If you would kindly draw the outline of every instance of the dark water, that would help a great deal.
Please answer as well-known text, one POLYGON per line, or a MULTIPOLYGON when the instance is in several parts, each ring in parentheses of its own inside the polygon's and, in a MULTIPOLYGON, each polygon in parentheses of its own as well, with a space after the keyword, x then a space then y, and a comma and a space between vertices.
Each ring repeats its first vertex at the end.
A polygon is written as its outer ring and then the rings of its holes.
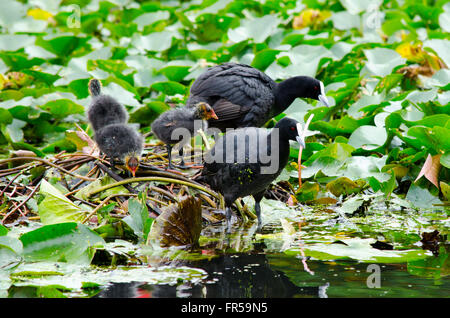
MULTIPOLYGON (((419 264, 375 264, 368 268, 370 264, 354 262, 326 262, 307 260, 308 272, 300 259, 280 253, 272 254, 241 254, 225 255, 208 260, 190 262, 190 266, 201 268, 208 272, 208 277, 200 283, 196 284, 185 283, 181 282, 176 286, 164 285, 150 285, 137 282, 129 283, 111 284, 93 297, 112 298, 124 298, 143 297, 156 298, 179 297, 204 298, 259 298, 263 297, 274 298, 293 298, 348 297, 450 297, 450 281, 447 276, 448 268, 442 268, 443 262, 437 257, 435 263, 419 264)), ((448 266, 445 253, 444 264, 448 266)))

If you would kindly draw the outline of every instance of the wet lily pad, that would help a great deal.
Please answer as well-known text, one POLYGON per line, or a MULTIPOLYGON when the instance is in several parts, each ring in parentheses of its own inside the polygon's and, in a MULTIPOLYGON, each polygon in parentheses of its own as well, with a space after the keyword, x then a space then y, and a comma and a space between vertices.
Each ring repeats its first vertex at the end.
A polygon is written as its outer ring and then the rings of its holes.
POLYGON ((69 222, 42 226, 42 227, 24 234, 19 237, 23 245, 23 255, 27 261, 59 261, 77 264, 90 264, 96 248, 103 248, 104 240, 94 232, 82 224, 78 224, 73 222, 69 222))
MULTIPOLYGON (((322 260, 355 259, 361 262, 392 263, 402 263, 413 260, 423 259, 430 256, 428 253, 422 250, 381 250, 370 246, 377 241, 374 239, 365 239, 353 238, 351 239, 342 239, 343 244, 327 244, 321 243, 305 246, 304 251, 305 255, 310 256, 315 259, 322 260)), ((299 249, 291 249, 285 252, 291 255, 294 254, 299 253, 299 249)))
POLYGON ((43 180, 40 187, 40 193, 45 197, 38 205, 38 209, 41 221, 44 224, 50 224, 67 222, 72 221, 82 221, 86 216, 88 211, 78 206, 65 196, 55 187, 45 180, 43 180))

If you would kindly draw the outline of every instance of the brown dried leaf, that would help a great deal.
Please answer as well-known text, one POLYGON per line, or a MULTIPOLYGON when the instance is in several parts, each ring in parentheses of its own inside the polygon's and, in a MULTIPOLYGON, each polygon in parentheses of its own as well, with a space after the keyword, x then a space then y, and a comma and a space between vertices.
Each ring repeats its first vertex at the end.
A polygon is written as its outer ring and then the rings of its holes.
POLYGON ((438 180, 438 176, 439 172, 441 166, 440 161, 441 154, 436 155, 432 157, 429 153, 428 156, 419 174, 414 182, 415 182, 423 176, 424 176, 432 183, 438 188, 439 188, 438 180))
POLYGON ((90 155, 97 156, 99 155, 99 151, 95 143, 85 131, 78 126, 78 130, 77 131, 69 130, 66 132, 66 138, 76 145, 77 149, 77 150, 81 150, 84 154, 88 154, 90 155))
POLYGON ((200 236, 202 218, 201 201, 191 196, 183 197, 178 204, 171 205, 164 209, 163 213, 157 217, 154 221, 148 238, 152 240, 157 240, 162 247, 177 246, 185 246, 194 247, 198 246, 198 240, 200 236))

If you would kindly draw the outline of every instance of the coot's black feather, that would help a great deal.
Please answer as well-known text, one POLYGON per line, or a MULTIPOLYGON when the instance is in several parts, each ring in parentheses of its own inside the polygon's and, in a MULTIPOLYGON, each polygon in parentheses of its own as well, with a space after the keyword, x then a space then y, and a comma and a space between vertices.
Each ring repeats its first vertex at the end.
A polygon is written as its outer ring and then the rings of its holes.
POLYGON ((141 155, 143 146, 143 138, 135 129, 128 125, 124 124, 112 124, 104 127, 95 132, 94 138, 100 150, 112 159, 118 159, 124 162, 127 156, 139 157, 141 155))
POLYGON ((89 121, 93 127, 94 131, 96 131, 108 125, 113 124, 126 123, 128 120, 128 114, 124 106, 120 104, 117 100, 110 96, 101 93, 101 86, 100 82, 96 79, 92 79, 89 83, 89 90, 92 97, 92 101, 88 109, 87 114, 89 121))
POLYGON ((220 192, 224 197, 227 210, 227 222, 231 215, 230 207, 237 198, 253 195, 256 202, 255 208, 260 226, 260 210, 259 203, 266 189, 278 176, 288 162, 290 146, 289 140, 296 140, 299 134, 297 127, 297 121, 285 117, 277 123, 274 129, 270 131, 262 128, 248 127, 228 132, 218 139, 213 147, 205 156, 204 168, 199 179, 209 184, 213 190, 220 192))
POLYGON ((225 63, 210 68, 197 78, 191 87, 190 94, 186 105, 190 107, 199 102, 206 102, 212 106, 219 119, 209 122, 210 126, 219 128, 223 131, 227 128, 252 127, 261 127, 271 118, 281 113, 298 97, 303 97, 319 99, 319 95, 323 95, 323 100, 327 101, 323 91, 323 83, 311 77, 303 76, 292 77, 278 84, 264 73, 255 68, 244 64, 230 63, 225 63))

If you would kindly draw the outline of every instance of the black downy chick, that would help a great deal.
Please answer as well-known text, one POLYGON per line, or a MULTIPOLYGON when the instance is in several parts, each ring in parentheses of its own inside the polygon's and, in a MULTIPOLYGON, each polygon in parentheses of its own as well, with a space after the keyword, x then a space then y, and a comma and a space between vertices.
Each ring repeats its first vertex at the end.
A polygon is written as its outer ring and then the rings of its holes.
POLYGON ((128 125, 124 124, 112 124, 104 127, 95 132, 94 138, 100 150, 110 158, 113 160, 117 159, 125 163, 126 168, 131 172, 134 177, 139 165, 139 157, 141 156, 143 145, 143 138, 135 129, 128 125))
POLYGON ((201 120, 201 130, 206 131, 208 124, 207 120, 211 119, 218 120, 217 116, 209 104, 201 102, 190 108, 178 108, 167 111, 160 115, 151 125, 152 130, 156 137, 165 143, 167 148, 169 162, 168 169, 173 169, 171 158, 171 153, 173 145, 179 143, 180 151, 180 156, 182 157, 181 166, 184 166, 183 153, 183 147, 191 138, 197 134, 198 126, 195 122, 197 120, 201 120), (182 132, 181 128, 185 128, 182 132))
POLYGON ((288 162, 290 149, 290 140, 299 142, 301 148, 305 147, 304 137, 299 130, 300 124, 295 120, 285 117, 279 121, 272 130, 252 127, 242 128, 227 132, 217 140, 214 146, 205 156, 205 161, 201 176, 197 180, 205 181, 211 188, 224 196, 226 209, 227 232, 230 233, 231 206, 236 199, 251 195, 255 198, 255 209, 258 220, 258 232, 261 228, 260 203, 267 188, 279 175, 288 162))
POLYGON ((296 98, 310 98, 319 100, 329 108, 329 103, 324 90, 324 86, 322 82, 314 78, 306 76, 296 76, 277 83, 264 73, 257 69, 245 64, 229 63, 223 63, 209 68, 195 80, 190 89, 190 95, 186 103, 187 107, 192 107, 199 102, 205 102, 211 105, 219 119, 214 121, 209 121, 210 127, 216 127, 223 131, 227 128, 254 127, 261 127, 270 119, 281 113, 290 106, 296 98))
POLYGON ((99 80, 95 79, 91 79, 89 83, 89 90, 92 97, 92 101, 89 107, 87 112, 87 116, 95 132, 96 131, 106 126, 111 124, 126 123, 128 120, 128 114, 124 106, 119 103, 112 96, 101 94, 101 84, 99 80))

